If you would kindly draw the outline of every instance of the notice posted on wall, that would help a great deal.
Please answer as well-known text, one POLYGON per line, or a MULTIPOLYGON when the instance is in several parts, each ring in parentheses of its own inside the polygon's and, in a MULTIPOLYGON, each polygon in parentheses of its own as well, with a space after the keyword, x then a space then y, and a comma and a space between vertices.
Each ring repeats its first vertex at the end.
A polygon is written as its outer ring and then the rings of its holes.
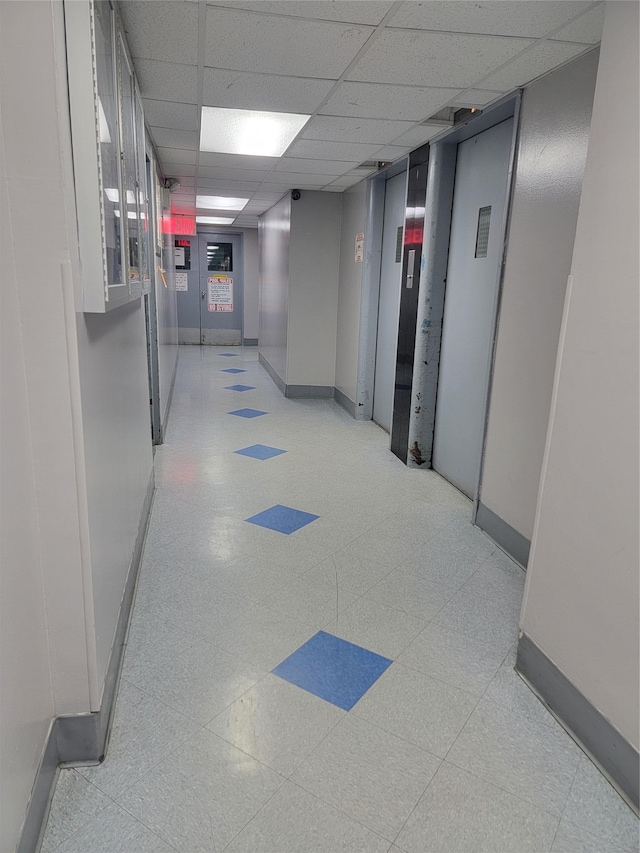
POLYGON ((208 278, 207 282, 208 298, 208 312, 233 312, 233 279, 225 274, 219 274, 208 278))
POLYGON ((188 273, 183 273, 177 272, 175 275, 176 287, 176 291, 188 292, 188 273))
POLYGON ((185 251, 184 247, 174 247, 174 257, 175 265, 183 267, 185 266, 185 251))
POLYGON ((364 255, 364 233, 358 233, 355 238, 355 263, 362 263, 364 255))

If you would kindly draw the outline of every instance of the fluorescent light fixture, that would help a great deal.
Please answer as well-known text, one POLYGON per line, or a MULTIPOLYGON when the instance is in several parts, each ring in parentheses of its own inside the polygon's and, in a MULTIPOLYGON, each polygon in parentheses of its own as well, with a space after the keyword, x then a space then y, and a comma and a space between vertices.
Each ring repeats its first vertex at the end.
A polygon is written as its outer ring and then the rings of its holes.
POLYGON ((108 124, 101 100, 98 95, 99 117, 98 115, 99 123, 99 139, 101 143, 111 143, 111 139, 108 124))
POLYGON ((280 157, 310 118, 310 115, 231 109, 202 106, 200 150, 213 152, 246 155, 280 157))
MULTIPOLYGON (((105 188, 104 191, 109 201, 115 203, 119 203, 119 193, 118 189, 112 188, 105 188)), ((135 204, 135 196, 132 190, 127 190, 126 195, 128 205, 129 204, 135 204)), ((140 201, 143 201, 142 195, 140 193, 140 201)))
POLYGON ((245 207, 249 200, 248 198, 241 198, 217 196, 196 195, 196 209, 223 209, 227 210, 240 211, 245 207))
POLYGON ((196 223, 205 224, 226 225, 231 225, 234 221, 234 217, 203 216, 196 216, 196 223))

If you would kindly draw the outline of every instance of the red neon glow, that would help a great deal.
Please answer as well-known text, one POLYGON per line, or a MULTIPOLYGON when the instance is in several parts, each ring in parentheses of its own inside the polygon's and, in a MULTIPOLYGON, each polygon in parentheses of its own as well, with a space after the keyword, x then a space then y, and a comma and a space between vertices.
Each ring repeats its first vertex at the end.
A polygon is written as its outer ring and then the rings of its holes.
POLYGON ((177 247, 181 247, 190 248, 190 240, 179 239, 174 242, 177 247))
POLYGON ((423 228, 419 227, 414 228, 410 228, 405 230, 404 245, 417 244, 422 244, 423 238, 423 228))
POLYGON ((162 224, 162 231, 166 234, 185 235, 192 236, 196 234, 196 226, 195 217, 191 216, 172 215, 163 217, 162 224))

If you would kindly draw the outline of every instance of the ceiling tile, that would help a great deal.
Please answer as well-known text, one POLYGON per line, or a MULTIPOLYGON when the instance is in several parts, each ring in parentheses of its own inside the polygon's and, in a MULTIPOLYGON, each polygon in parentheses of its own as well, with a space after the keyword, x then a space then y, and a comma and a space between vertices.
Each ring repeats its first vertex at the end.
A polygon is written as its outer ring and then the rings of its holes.
POLYGON ((458 94, 459 88, 422 88, 363 83, 343 83, 331 97, 321 111, 321 114, 394 119, 412 121, 420 121, 448 103, 448 99, 458 94))
POLYGON ((377 151, 375 156, 375 160, 392 162, 408 154, 412 149, 412 147, 391 145, 382 148, 377 151))
POLYGON ((503 95, 505 92, 499 91, 468 89, 463 92, 449 103, 455 105, 473 107, 485 106, 503 95))
POLYGON ((288 191, 296 185, 284 182, 273 183, 275 182, 270 182, 268 184, 264 182, 261 186, 262 189, 266 189, 276 194, 280 197, 284 193, 288 191))
POLYGON ((171 128, 155 127, 151 126, 151 134, 156 146, 164 148, 174 148, 196 150, 197 144, 197 133, 193 131, 180 130, 171 128))
POLYGON ((445 0, 438 2, 427 0, 427 2, 406 2, 390 20, 388 26, 440 31, 533 37, 540 37, 568 20, 590 5, 589 0, 582 2, 569 2, 563 0, 486 0, 481 3, 470 0, 445 0))
POLYGON ((282 157, 276 168, 276 175, 280 170, 290 172, 304 172, 311 171, 317 174, 322 174, 336 176, 352 170, 361 160, 345 161, 312 159, 306 158, 282 157))
POLYGON ((352 175, 345 175, 337 178, 328 185, 329 188, 337 187, 341 188, 345 188, 353 186, 363 180, 367 176, 361 175, 352 175))
POLYGON ((336 81, 330 80, 290 77, 279 75, 265 75, 213 68, 204 68, 203 105, 210 106, 312 114, 328 94, 336 81))
POLYGON ((163 147, 158 146, 158 151, 160 158, 164 161, 174 163, 191 164, 195 165, 196 157, 196 151, 184 149, 163 147))
POLYGON ((195 209, 193 200, 184 199, 183 197, 177 197, 171 196, 171 210, 176 213, 191 215, 195 214, 195 209))
POLYGON ((208 6, 207 19, 205 65, 213 67, 306 77, 337 79, 343 72, 374 30, 364 25, 348 25, 333 23, 311 22, 212 6, 208 6))
POLYGON ((216 167, 200 166, 199 169, 198 177, 209 178, 214 178, 225 181, 261 181, 268 174, 268 170, 233 169, 216 167))
POLYGON ((411 122, 402 122, 380 119, 370 119, 319 115, 312 118, 305 126, 300 136, 301 139, 330 140, 348 142, 386 143, 391 141, 403 131, 411 128, 411 122))
POLYGON ((147 59, 162 57, 165 61, 187 64, 198 64, 198 8, 195 4, 168 2, 164 0, 155 0, 151 3, 144 0, 129 0, 118 5, 124 24, 128 45, 132 56, 147 59))
POLYGON ((308 158, 315 158, 323 160, 335 160, 359 162, 370 156, 379 146, 375 144, 339 142, 315 140, 298 139, 292 143, 287 152, 291 157, 308 158))
POLYGON ((182 177, 193 177, 195 174, 195 165, 166 161, 162 156, 161 152, 159 152, 162 168, 165 176, 178 178, 180 181, 182 177))
POLYGON ((280 162, 280 158, 274 157, 269 157, 208 152, 201 151, 199 162, 200 166, 205 166, 235 169, 247 169, 265 171, 269 171, 280 162))
POLYGON ((258 2, 246 2, 242 0, 232 2, 221 0, 221 2, 210 2, 209 5, 230 7, 272 14, 301 17, 320 20, 377 25, 393 5, 392 0, 368 0, 364 2, 360 0, 332 0, 328 2, 324 0, 258 0, 258 2))
POLYGON ((280 197, 281 197, 279 193, 273 192, 266 192, 261 190, 253 195, 250 203, 273 202, 278 201, 280 197))
POLYGON ((601 3, 591 11, 586 13, 577 20, 553 34, 553 39, 588 44, 595 44, 599 43, 601 39, 604 20, 605 4, 601 3))
POLYGON ((326 187, 322 188, 321 192, 333 192, 340 193, 344 192, 344 188, 334 185, 327 185, 326 187))
POLYGON ((259 188, 261 181, 248 181, 236 180, 232 181, 220 179, 216 179, 205 177, 198 177, 197 184, 199 192, 205 192, 212 189, 229 192, 231 194, 238 192, 253 192, 259 188))
POLYGON ((335 176, 320 175, 309 173, 296 173, 274 172, 270 178, 265 179, 263 186, 268 187, 272 178, 274 183, 288 183, 292 186, 297 187, 320 187, 332 181, 335 176))
POLYGON ((169 101, 157 100, 145 98, 143 104, 145 119, 150 126, 194 131, 198 130, 198 115, 197 104, 186 104, 169 101))
POLYGON ((139 59, 134 61, 134 64, 142 97, 167 101, 175 101, 187 104, 197 104, 197 67, 193 65, 179 64, 162 61, 139 59))
POLYGON ((483 87, 508 91, 529 82, 562 63, 585 51, 585 45, 551 41, 546 41, 538 44, 525 54, 507 65, 501 70, 481 81, 483 87))
POLYGON ((349 81, 363 81, 410 85, 470 87, 480 78, 512 58, 531 44, 532 40, 484 36, 478 36, 398 30, 385 30, 348 75, 349 81))
POLYGON ((182 190, 191 191, 195 186, 195 177, 182 175, 179 179, 181 186, 182 190))
POLYGON ((393 145, 407 146, 412 150, 418 147, 445 129, 441 126, 427 126, 419 125, 406 133, 393 140, 393 145))

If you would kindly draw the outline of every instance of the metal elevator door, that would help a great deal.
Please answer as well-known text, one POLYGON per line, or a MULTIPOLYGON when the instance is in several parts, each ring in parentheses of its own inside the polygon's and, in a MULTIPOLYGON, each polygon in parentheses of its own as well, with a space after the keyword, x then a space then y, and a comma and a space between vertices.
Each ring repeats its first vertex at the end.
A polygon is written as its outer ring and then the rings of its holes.
POLYGON ((433 457, 433 468, 472 499, 475 495, 482 451, 486 403, 495 328, 495 311, 503 250, 503 227, 514 119, 509 119, 463 142, 458 147, 437 396, 433 457))
POLYGON ((391 431, 395 382, 402 267, 407 171, 386 180, 379 297, 373 407, 373 420, 387 431, 391 431))

